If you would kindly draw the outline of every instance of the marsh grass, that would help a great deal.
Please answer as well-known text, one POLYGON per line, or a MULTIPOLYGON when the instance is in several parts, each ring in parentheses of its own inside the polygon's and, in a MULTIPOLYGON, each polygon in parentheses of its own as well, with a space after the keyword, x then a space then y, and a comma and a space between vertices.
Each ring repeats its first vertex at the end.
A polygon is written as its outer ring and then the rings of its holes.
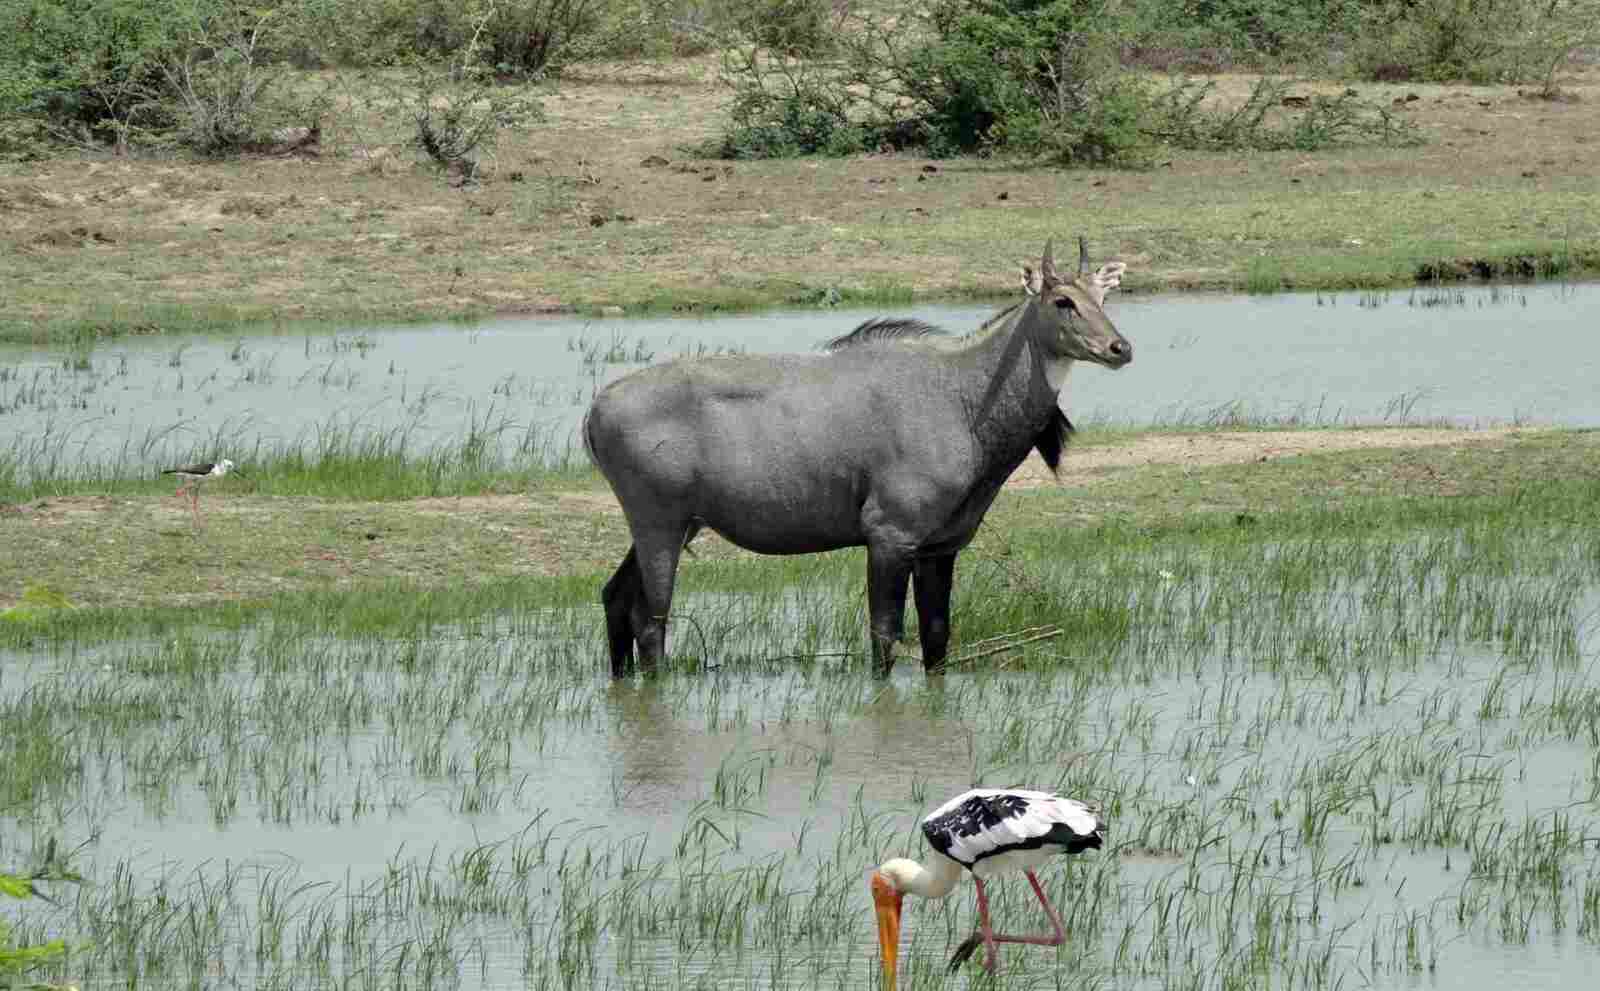
MULTIPOLYGON (((1572 652, 1585 605, 1572 590, 1600 587, 1600 556, 1560 520, 1588 503, 1545 497, 1551 516, 1481 504, 1357 531, 1314 516, 1269 521, 1244 533, 1197 526, 1131 541, 1093 534, 966 576, 963 621, 982 628, 1082 610, 1090 587, 1112 588, 1120 606, 1099 620, 1092 605, 1069 638, 954 676, 943 686, 874 684, 859 661, 767 664, 750 653, 832 643, 859 618, 859 587, 816 560, 797 573, 714 562, 691 569, 683 616, 740 627, 715 660, 645 685, 608 687, 598 675, 596 612, 508 592, 493 621, 470 620, 448 602, 360 629, 342 612, 265 613, 230 636, 189 624, 95 650, 49 648, 51 676, 9 685, 3 716, 28 749, 54 738, 62 756, 12 757, 37 786, 5 790, 8 811, 42 817, 136 801, 148 816, 183 817, 200 802, 210 822, 360 830, 420 814, 418 783, 445 800, 450 816, 526 821, 498 840, 409 852, 331 876, 315 865, 179 864, 154 872, 113 854, 74 903, 24 919, 23 933, 65 926, 89 940, 59 971, 82 980, 191 980, 208 968, 301 981, 449 986, 535 980, 562 987, 627 986, 622 970, 680 984, 712 969, 766 986, 837 987, 864 965, 862 865, 914 846, 913 812, 965 781, 1029 782, 1103 800, 1116 829, 1107 854, 1073 860, 1048 876, 1075 938, 1059 955, 1007 954, 1004 986, 1023 986, 1064 966, 1116 985, 1222 987, 1270 979, 1287 987, 1335 987, 1353 975, 1451 974, 1451 947, 1461 933, 1537 947, 1550 926, 1592 933, 1592 813, 1562 804, 1520 814, 1512 766, 1531 766, 1600 719, 1577 674, 1594 656, 1572 652), (664 730, 685 742, 729 736, 691 773, 665 815, 634 797, 625 764, 599 798, 636 816, 637 827, 600 828, 610 812, 564 816, 527 777, 612 729, 649 738, 664 730), (956 766, 890 790, 852 751, 861 740, 912 727, 971 730, 956 766), (108 779, 73 774, 87 755, 124 771, 108 779), (797 789, 827 810, 786 822, 797 789), (705 591, 739 579, 738 593, 705 591)), ((969 898, 914 908, 906 971, 912 986, 936 985, 941 950, 972 929, 969 898)), ((1000 918, 1032 917, 1028 892, 1007 884, 994 899, 1000 918)))
MULTIPOLYGON (((0 629, 0 817, 0 861, 24 864, 57 833, 87 882, 56 905, 29 903, 16 917, 16 937, 34 943, 65 935, 73 949, 47 976, 84 984, 204 986, 215 974, 262 987, 679 987, 724 982, 795 989, 862 986, 874 965, 864 870, 887 856, 920 850, 916 815, 974 783, 1057 788, 1102 802, 1112 826, 1107 849, 1052 866, 1043 877, 1072 934, 1059 952, 1007 947, 997 987, 1049 986, 1062 975, 1112 988, 1321 988, 1464 978, 1482 963, 1469 947, 1507 947, 1556 970, 1599 953, 1600 697, 1596 690, 1600 488, 1583 435, 1534 436, 1491 451, 1418 454, 1464 489, 1449 499, 1394 472, 1336 500, 1307 505, 1311 478, 1356 479, 1379 463, 1371 452, 1195 472, 1180 484, 1153 471, 1104 494, 1124 515, 1083 526, 1057 521, 1083 493, 1015 493, 957 571, 956 648, 1048 623, 1061 635, 987 657, 926 683, 909 645, 896 680, 881 685, 865 669, 860 553, 738 560, 708 553, 685 563, 668 671, 616 686, 605 680, 595 576, 314 590, 201 608, 64 608, 0 629), (1250 518, 1217 505, 1231 478, 1251 480, 1250 518)), ((975 926, 969 888, 942 904, 908 906, 906 985, 945 988, 944 955, 975 926)), ((1022 929, 1038 920, 1027 886, 1006 881, 994 890, 995 917, 1022 929)))
POLYGON ((208 460, 223 451, 236 462, 241 475, 227 483, 232 488, 266 496, 312 495, 331 499, 388 500, 526 489, 531 484, 592 477, 588 459, 566 432, 541 423, 516 421, 492 403, 482 410, 471 409, 458 437, 425 441, 416 437, 420 416, 391 427, 373 427, 357 417, 332 416, 292 440, 273 442, 258 436, 249 444, 236 438, 245 425, 221 421, 176 454, 170 453, 184 424, 151 429, 110 456, 86 455, 83 433, 47 422, 41 433, 13 437, 8 448, 0 447, 0 503, 73 494, 151 494, 167 487, 169 480, 153 476, 150 465, 160 451, 172 463, 208 460))

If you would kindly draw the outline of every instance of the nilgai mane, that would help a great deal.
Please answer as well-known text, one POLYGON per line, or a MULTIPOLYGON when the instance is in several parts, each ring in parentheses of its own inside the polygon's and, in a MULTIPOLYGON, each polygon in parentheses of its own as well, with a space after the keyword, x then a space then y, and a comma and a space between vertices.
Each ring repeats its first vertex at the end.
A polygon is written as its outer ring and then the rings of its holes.
POLYGON ((913 584, 925 670, 941 671, 949 639, 949 605, 955 556, 972 538, 1004 481, 1035 447, 1054 471, 1071 427, 1057 402, 1070 366, 1079 359, 1118 369, 1131 361, 1132 347, 1102 311, 1106 293, 1119 284, 1126 265, 1111 261, 1092 273, 1082 238, 1078 274, 1059 276, 1047 242, 1038 273, 1023 268, 1024 300, 997 314, 969 336, 954 338, 916 320, 870 320, 816 354, 742 355, 679 360, 637 371, 606 386, 596 397, 582 425, 585 446, 619 498, 634 544, 602 591, 613 677, 632 674, 635 643, 646 671, 654 671, 665 654, 667 621, 681 550, 701 527, 709 527, 740 547, 765 554, 803 554, 866 545, 871 645, 875 674, 885 678, 893 667, 893 644, 902 638, 907 584, 913 584))

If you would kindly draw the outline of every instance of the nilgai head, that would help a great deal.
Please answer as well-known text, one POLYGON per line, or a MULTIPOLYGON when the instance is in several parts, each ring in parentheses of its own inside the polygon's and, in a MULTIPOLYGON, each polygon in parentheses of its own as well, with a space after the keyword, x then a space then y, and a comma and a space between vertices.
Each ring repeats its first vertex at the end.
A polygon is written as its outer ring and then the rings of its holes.
POLYGON ((1077 275, 1063 278, 1055 269, 1050 241, 1045 245, 1039 271, 1023 266, 1023 288, 1029 296, 1037 297, 1036 313, 1047 324, 1035 339, 1055 357, 1091 361, 1113 369, 1121 368, 1132 360, 1133 346, 1118 332, 1104 312, 1103 303, 1107 292, 1119 285, 1126 266, 1123 262, 1108 262, 1091 274, 1086 242, 1079 237, 1080 257, 1077 275))

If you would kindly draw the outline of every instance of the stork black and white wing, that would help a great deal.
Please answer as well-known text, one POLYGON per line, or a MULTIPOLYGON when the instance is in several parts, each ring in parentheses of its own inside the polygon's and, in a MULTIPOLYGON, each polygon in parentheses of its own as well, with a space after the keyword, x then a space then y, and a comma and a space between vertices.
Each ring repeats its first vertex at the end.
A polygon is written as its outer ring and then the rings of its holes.
POLYGON ((1008 853, 1035 850, 1070 854, 1102 846, 1105 825, 1094 808, 1084 803, 1047 792, 1003 789, 975 789, 957 796, 927 815, 922 822, 923 833, 935 851, 969 868, 983 859, 1008 853))

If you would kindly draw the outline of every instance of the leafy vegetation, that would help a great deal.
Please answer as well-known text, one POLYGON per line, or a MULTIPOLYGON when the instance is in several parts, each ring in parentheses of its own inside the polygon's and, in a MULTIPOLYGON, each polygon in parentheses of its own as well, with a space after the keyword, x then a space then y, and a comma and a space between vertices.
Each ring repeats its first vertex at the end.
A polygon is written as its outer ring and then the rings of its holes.
MULTIPOLYGON (((273 0, 245 7, 226 0, 186 0, 154 6, 129 0, 18 0, 0 11, 0 143, 27 149, 47 140, 119 149, 178 146, 212 156, 250 149, 289 127, 316 129, 335 104, 323 94, 297 94, 280 80, 289 65, 364 69, 424 64, 458 82, 464 66, 474 66, 473 97, 492 100, 491 81, 551 79, 573 64, 599 58, 721 49, 734 96, 718 153, 731 158, 779 157, 917 147, 937 156, 982 153, 1022 154, 1064 163, 1140 164, 1158 144, 1183 138, 1208 147, 1291 147, 1307 150, 1354 142, 1388 143, 1397 133, 1375 110, 1348 101, 1289 114, 1264 129, 1218 126, 1195 138, 1196 118, 1170 119, 1195 89, 1182 78, 1165 90, 1135 67, 1237 66, 1365 78, 1537 83, 1548 96, 1559 91, 1558 74, 1574 54, 1600 41, 1600 0, 1018 0, 938 0, 924 7, 801 0, 483 0, 273 0)), ((419 121, 428 153, 454 172, 467 171, 472 155, 451 146, 482 130, 419 121)), ((504 122, 503 113, 478 113, 473 123, 504 122)))
MULTIPOLYGON (((12 937, 11 927, 4 917, 0 917, 0 982, 13 989, 45 988, 49 986, 25 981, 28 975, 47 966, 63 957, 67 951, 65 941, 58 938, 43 943, 16 945, 12 937)), ((30 899, 38 894, 34 882, 49 876, 48 872, 25 876, 0 871, 0 896, 20 900, 30 899)))
MULTIPOLYGON (((1198 110, 1212 88, 1181 77, 1163 86, 1129 70, 1122 54, 1142 32, 1139 8, 1098 0, 950 0, 932 5, 925 14, 903 13, 891 20, 864 13, 840 42, 836 62, 800 62, 763 44, 754 33, 729 53, 725 74, 736 92, 728 129, 716 151, 731 159, 806 154, 846 154, 882 147, 918 147, 936 156, 981 152, 1039 157, 1062 164, 1142 165, 1160 143, 1193 148, 1314 150, 1348 144, 1415 144, 1416 132, 1381 106, 1362 101, 1354 94, 1301 101, 1285 100, 1289 80, 1266 78, 1244 105, 1219 112, 1198 110)), ((1245 39, 1259 55, 1284 51, 1296 27, 1311 16, 1310 5, 1190 5, 1189 14, 1228 36, 1245 39)))
MULTIPOLYGON (((415 143, 437 167, 465 182, 477 177, 480 153, 491 149, 501 129, 537 119, 541 111, 537 100, 519 86, 500 87, 495 80, 496 68, 505 64, 505 51, 494 51, 493 37, 479 41, 499 14, 492 8, 485 13, 472 40, 441 69, 418 59, 414 66, 414 82, 406 111, 415 125, 415 143)), ((521 57, 545 65, 556 42, 524 36, 521 57)))
POLYGON ((1555 74, 1579 51, 1600 42, 1600 0, 1433 0, 1423 3, 1412 0, 1374 0, 1363 8, 1359 23, 1362 29, 1352 40, 1351 50, 1358 72, 1369 79, 1464 80, 1476 83, 1538 83, 1547 95, 1556 92, 1555 74))
POLYGON ((1180 81, 1158 97, 1155 134, 1177 147, 1200 149, 1314 150, 1349 145, 1372 143, 1392 146, 1422 143, 1415 124, 1377 103, 1361 100, 1353 88, 1333 97, 1318 95, 1297 98, 1288 95, 1292 82, 1271 76, 1258 79, 1247 98, 1238 105, 1221 109, 1203 109, 1203 103, 1216 86, 1211 82, 1180 81), (1288 116, 1273 114, 1287 99, 1303 101, 1301 112, 1288 116))
POLYGON ((43 137, 87 147, 110 145, 122 153, 133 147, 183 146, 205 154, 229 153, 268 136, 274 128, 315 108, 279 97, 274 88, 285 68, 281 52, 305 45, 306 13, 317 0, 293 0, 247 8, 224 0, 179 0, 173 3, 145 4, 130 0, 22 0, 0 10, 0 66, 0 139, 16 144, 43 137))

